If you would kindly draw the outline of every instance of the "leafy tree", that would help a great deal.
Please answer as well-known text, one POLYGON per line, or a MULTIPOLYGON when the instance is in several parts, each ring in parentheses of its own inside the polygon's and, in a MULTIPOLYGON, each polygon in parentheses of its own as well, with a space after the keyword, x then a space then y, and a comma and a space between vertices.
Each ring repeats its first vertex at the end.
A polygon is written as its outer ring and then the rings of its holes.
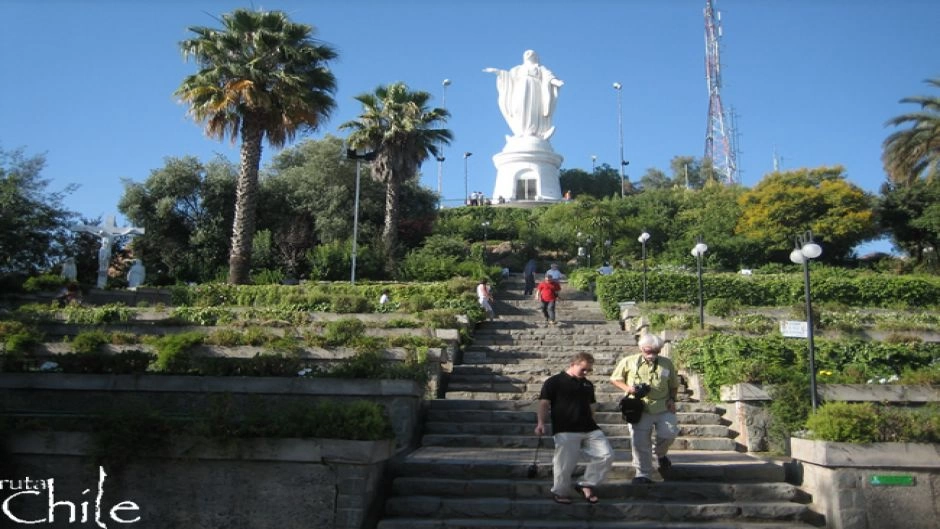
POLYGON ((439 146, 450 142, 452 136, 449 130, 442 128, 433 128, 440 123, 444 123, 449 115, 445 109, 440 108, 428 109, 427 104, 431 97, 429 93, 421 91, 412 92, 404 83, 399 82, 388 86, 378 86, 373 93, 365 93, 354 98, 362 104, 362 112, 357 120, 344 123, 341 128, 353 130, 348 139, 350 147, 376 153, 371 166, 372 177, 385 185, 385 222, 382 236, 385 248, 387 272, 394 273, 398 249, 400 211, 399 207, 401 186, 407 181, 415 179, 421 163, 432 155, 437 156, 439 146))
POLYGON ((6 151, 0 148, 0 274, 15 272, 30 273, 49 268, 68 253, 72 238, 67 228, 78 215, 64 208, 61 200, 76 187, 71 185, 60 191, 47 191, 50 180, 41 178, 40 174, 45 164, 45 157, 41 155, 26 157, 22 150, 6 151))
MULTIPOLYGON (((901 99, 901 103, 913 103, 920 106, 920 111, 900 115, 888 121, 887 125, 893 126, 910 125, 910 127, 893 133, 884 141, 882 159, 890 181, 897 186, 909 186, 919 178, 934 179, 940 175, 940 96, 914 96, 901 99)), ((940 78, 926 80, 929 85, 940 89, 940 78)))
POLYGON ((620 177, 616 170, 606 163, 595 168, 593 172, 589 173, 581 169, 562 169, 560 173, 560 186, 563 191, 571 191, 573 197, 589 196, 600 199, 619 193, 620 185, 620 177))
POLYGON ((673 186, 672 180, 661 170, 654 168, 648 168, 646 172, 640 179, 639 186, 643 191, 658 189, 667 189, 673 186))
POLYGON ((258 175, 264 138, 272 147, 281 147, 299 132, 315 129, 325 121, 335 106, 332 96, 337 82, 326 64, 338 55, 332 48, 313 39, 314 27, 291 22, 284 12, 238 9, 221 17, 222 29, 198 26, 189 28, 196 36, 180 43, 184 56, 194 58, 201 70, 185 78, 175 93, 190 106, 190 113, 196 121, 204 122, 206 134, 214 138, 241 137, 240 162, 231 245, 228 282, 237 284, 248 283, 258 195, 258 175))
POLYGON ((672 172, 672 182, 680 186, 692 189, 702 189, 709 180, 714 181, 714 171, 710 160, 704 159, 696 159, 691 156, 674 156, 670 162, 670 168, 672 172))
POLYGON ((764 248, 766 260, 786 262, 794 244, 794 236, 810 229, 824 249, 822 259, 832 262, 848 258, 852 248, 861 242, 878 235, 874 222, 873 197, 847 181, 841 166, 770 173, 753 188, 739 198, 742 214, 735 231, 764 248))
POLYGON ((229 242, 227 232, 233 221, 237 167, 220 157, 207 164, 200 163, 195 157, 188 156, 180 158, 166 158, 164 167, 153 170, 147 180, 141 183, 124 180, 125 189, 117 208, 136 225, 144 227, 146 233, 133 241, 135 254, 146 260, 152 284, 164 284, 179 281, 204 281, 214 278, 225 263, 229 242))
MULTIPOLYGON (((280 153, 262 177, 259 228, 270 232, 272 258, 288 275, 301 276, 310 264, 308 250, 317 245, 337 243, 333 248, 349 253, 351 245, 356 182, 356 162, 348 159, 342 139, 328 135, 324 139, 305 141, 280 153)), ((382 268, 366 268, 362 257, 367 248, 380 250, 380 235, 384 221, 383 209, 385 190, 381 183, 370 178, 361 178, 358 231, 357 277, 383 278, 382 268)), ((413 179, 404 183, 400 190, 401 244, 407 248, 418 246, 431 229, 436 213, 436 195, 413 179)), ((316 257, 320 263, 337 252, 316 252, 316 257)), ((348 278, 348 262, 344 267, 348 278)))
POLYGON ((881 189, 881 195, 877 209, 880 225, 889 232, 896 246, 907 252, 916 263, 921 264, 926 258, 940 263, 940 179, 934 178, 929 180, 917 179, 905 185, 886 182, 881 189))

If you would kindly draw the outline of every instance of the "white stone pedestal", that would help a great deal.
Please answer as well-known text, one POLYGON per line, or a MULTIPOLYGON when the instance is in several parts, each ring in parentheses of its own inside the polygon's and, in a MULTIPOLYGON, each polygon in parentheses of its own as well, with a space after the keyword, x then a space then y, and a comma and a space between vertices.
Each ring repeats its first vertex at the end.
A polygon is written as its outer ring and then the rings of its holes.
POLYGON ((554 152, 548 141, 535 137, 507 137, 507 142, 502 152, 492 156, 497 172, 497 176, 492 198, 495 204, 500 197, 510 202, 529 201, 559 201, 563 199, 559 178, 562 156, 554 152))

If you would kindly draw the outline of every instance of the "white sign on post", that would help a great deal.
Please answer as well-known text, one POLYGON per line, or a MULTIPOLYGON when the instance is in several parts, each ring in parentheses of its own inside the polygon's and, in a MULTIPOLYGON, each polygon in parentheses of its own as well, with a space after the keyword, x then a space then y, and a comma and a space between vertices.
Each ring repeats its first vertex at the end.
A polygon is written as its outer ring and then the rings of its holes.
POLYGON ((780 332, 785 337, 808 338, 808 326, 806 321, 780 321, 780 332))

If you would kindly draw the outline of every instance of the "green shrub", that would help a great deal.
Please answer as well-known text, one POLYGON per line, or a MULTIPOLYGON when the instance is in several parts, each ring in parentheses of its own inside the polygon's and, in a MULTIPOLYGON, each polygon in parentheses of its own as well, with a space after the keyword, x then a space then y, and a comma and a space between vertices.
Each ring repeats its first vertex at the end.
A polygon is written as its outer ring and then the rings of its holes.
POLYGON ((790 437, 804 428, 807 419, 811 411, 810 388, 808 377, 797 371, 793 371, 788 375, 783 373, 774 385, 767 389, 772 399, 768 406, 771 419, 768 429, 769 450, 776 453, 787 453, 790 437))
POLYGON ((34 276, 29 278, 23 283, 22 288, 25 292, 35 293, 36 292, 44 292, 57 291, 66 285, 67 279, 57 274, 42 274, 44 275, 34 276))
POLYGON ((203 326, 211 326, 230 323, 236 320, 235 312, 230 308, 222 306, 197 306, 195 307, 185 306, 174 308, 170 315, 173 318, 183 322, 203 326))
POLYGON ((706 303, 704 309, 707 314, 712 316, 725 318, 734 314, 739 308, 739 304, 735 299, 720 297, 709 299, 706 303))
POLYGON ((859 403, 827 402, 806 420, 806 426, 810 431, 813 439, 841 442, 868 443, 876 442, 878 438, 878 411, 872 403, 859 403))
POLYGON ((383 358, 381 353, 377 351, 366 351, 364 352, 359 352, 346 361, 337 365, 329 371, 328 376, 339 378, 357 378, 374 379, 383 378, 387 372, 387 363, 383 358))
POLYGON ((400 301, 400 305, 403 310, 414 313, 425 311, 431 309, 435 306, 435 301, 433 297, 426 295, 414 295, 400 301))
POLYGON ((906 369, 900 374, 899 384, 918 385, 923 385, 940 386, 940 360, 936 360, 928 366, 921 369, 906 369))
POLYGON ((110 343, 111 339, 109 334, 101 330, 82 331, 71 341, 71 345, 74 352, 79 354, 86 353, 93 353, 99 351, 100 347, 106 344, 110 343))
POLYGON ((136 344, 140 342, 138 335, 128 332, 118 331, 114 331, 110 333, 110 343, 114 345, 127 345, 136 344))
POLYGON ((58 371, 65 373, 94 374, 136 374, 145 373, 150 365, 156 358, 155 354, 137 350, 131 350, 113 354, 97 351, 57 355, 55 361, 58 365, 58 371))
POLYGON ((776 320, 768 316, 760 314, 741 314, 732 317, 732 327, 736 330, 751 334, 767 334, 773 332, 778 328, 778 324, 776 320))
POLYGON ((404 328, 417 328, 421 326, 421 323, 416 320, 408 318, 397 318, 386 321, 383 326, 383 327, 387 329, 404 328))
POLYGON ((29 352, 34 347, 42 342, 42 334, 32 329, 22 322, 14 321, 0 321, 0 345, 2 345, 2 352, 12 355, 20 355, 29 352))
POLYGON ((328 322, 325 327, 324 337, 328 345, 337 346, 345 345, 351 343, 355 339, 363 335, 365 331, 365 324, 357 318, 344 318, 342 319, 328 322))
POLYGON ((362 296, 352 295, 342 295, 335 297, 332 301, 332 311, 338 313, 365 313, 372 312, 372 304, 369 300, 362 296))
POLYGON ((568 276, 568 284, 574 288, 581 291, 589 291, 592 289, 592 285, 600 274, 595 269, 579 268, 572 271, 568 276))
MULTIPOLYGON (((431 329, 454 329, 459 328, 459 324, 456 311, 449 309, 436 309, 434 310, 429 310, 421 314, 421 318, 431 329)), ((478 305, 474 306, 482 312, 478 305)))
POLYGON ((202 344, 205 338, 205 334, 198 332, 189 332, 185 333, 172 334, 160 337, 147 337, 144 342, 156 348, 156 358, 152 366, 153 371, 173 373, 186 373, 192 371, 192 349, 202 344))
POLYGON ((128 321, 134 313, 132 309, 120 303, 115 303, 94 307, 88 307, 77 305, 69 305, 61 309, 67 323, 88 324, 102 324, 128 321))

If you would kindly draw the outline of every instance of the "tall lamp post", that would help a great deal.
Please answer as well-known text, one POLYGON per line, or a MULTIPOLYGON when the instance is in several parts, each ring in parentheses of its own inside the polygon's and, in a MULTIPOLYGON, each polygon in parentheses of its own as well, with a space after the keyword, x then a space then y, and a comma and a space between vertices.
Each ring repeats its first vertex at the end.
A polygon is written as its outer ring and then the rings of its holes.
POLYGON ((487 246, 488 228, 490 225, 490 221, 485 221, 480 224, 483 228, 484 232, 483 262, 485 265, 487 260, 486 258, 487 246))
POLYGON ((638 240, 642 246, 643 275, 643 302, 646 303, 647 299, 647 252, 646 243, 650 237, 649 233, 644 230, 638 238, 638 240))
POLYGON ((468 200, 469 196, 468 179, 468 157, 472 156, 472 152, 465 152, 463 156, 465 164, 465 186, 464 201, 468 200))
POLYGON ((703 241, 701 235, 697 239, 697 244, 692 248, 691 253, 696 258, 697 262, 698 290, 700 329, 704 329, 704 314, 703 295, 702 272, 702 259, 708 247, 703 241))
MULTIPOLYGON (((437 159, 438 165, 438 175, 437 190, 439 198, 439 209, 443 209, 443 196, 442 191, 443 169, 443 164, 445 160, 443 152, 443 140, 439 146, 437 159)), ((446 110, 446 89, 452 82, 448 79, 444 79, 442 83, 442 108, 446 110)))
POLYGON ((357 257, 357 249, 358 227, 361 169, 361 164, 363 160, 368 161, 374 160, 379 151, 361 151, 357 149, 347 149, 347 159, 356 160, 356 176, 354 206, 353 219, 354 220, 352 241, 350 278, 351 284, 355 284, 357 257))
POLYGON ((613 86, 617 93, 618 118, 619 134, 619 155, 620 165, 621 187, 621 198, 624 199, 625 173, 625 166, 629 163, 624 160, 624 146, 623 125, 622 102, 622 84, 614 81, 613 86))
POLYGON ((814 325, 811 302, 811 293, 809 267, 809 261, 819 257, 822 253, 821 247, 813 241, 812 231, 808 231, 796 237, 796 246, 790 255, 790 260, 796 264, 802 264, 803 268, 807 327, 810 386, 812 407, 815 412, 818 406, 814 343, 814 325))

